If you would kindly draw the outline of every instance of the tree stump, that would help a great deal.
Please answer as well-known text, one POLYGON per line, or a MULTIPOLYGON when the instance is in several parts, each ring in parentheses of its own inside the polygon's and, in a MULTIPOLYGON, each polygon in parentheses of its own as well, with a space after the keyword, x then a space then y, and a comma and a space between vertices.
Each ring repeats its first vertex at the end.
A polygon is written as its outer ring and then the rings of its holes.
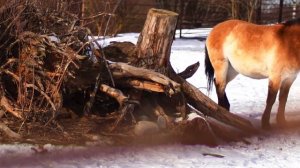
POLYGON ((137 44, 137 57, 145 61, 142 65, 148 68, 153 69, 159 69, 163 67, 166 68, 169 61, 170 53, 177 22, 178 14, 170 11, 159 9, 150 9, 148 13, 147 18, 142 31, 139 37, 137 44))

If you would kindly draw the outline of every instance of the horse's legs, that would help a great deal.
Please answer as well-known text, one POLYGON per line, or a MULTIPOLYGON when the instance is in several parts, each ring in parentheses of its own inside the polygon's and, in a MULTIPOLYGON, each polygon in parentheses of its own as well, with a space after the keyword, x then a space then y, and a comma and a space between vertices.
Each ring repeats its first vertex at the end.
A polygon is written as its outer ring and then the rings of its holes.
POLYGON ((217 82, 216 78, 215 77, 214 84, 215 82, 216 91, 218 99, 218 105, 222 106, 223 107, 228 110, 230 109, 230 104, 229 102, 225 91, 226 85, 225 81, 221 83, 222 82, 217 82))
POLYGON ((279 89, 280 84, 280 80, 271 80, 270 78, 269 83, 268 90, 268 94, 266 102, 266 106, 264 112, 262 116, 262 128, 269 128, 270 126, 270 122, 269 124, 271 110, 274 103, 276 99, 277 94, 279 89))
POLYGON ((236 77, 238 73, 233 69, 227 59, 219 62, 214 66, 218 68, 215 69, 215 79, 214 81, 218 98, 218 105, 219 105, 229 110, 230 106, 225 90, 227 83, 229 82, 236 77))
POLYGON ((279 125, 284 126, 286 122, 284 114, 285 112, 285 108, 289 91, 292 84, 296 78, 294 76, 283 81, 280 88, 279 97, 279 105, 277 114, 276 118, 277 122, 279 125))

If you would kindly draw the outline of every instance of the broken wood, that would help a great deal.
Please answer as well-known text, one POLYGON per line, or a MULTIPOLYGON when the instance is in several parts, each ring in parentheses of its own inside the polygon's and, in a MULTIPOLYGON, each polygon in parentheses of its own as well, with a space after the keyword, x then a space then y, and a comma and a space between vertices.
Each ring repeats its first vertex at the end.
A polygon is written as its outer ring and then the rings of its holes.
POLYGON ((200 65, 200 63, 198 62, 189 66, 183 71, 177 74, 179 76, 183 78, 184 79, 186 79, 192 77, 198 69, 200 65))
POLYGON ((113 76, 116 78, 132 77, 150 80, 156 82, 165 86, 166 92, 167 93, 170 95, 172 95, 179 92, 180 90, 180 85, 164 75, 161 74, 147 69, 134 67, 135 66, 131 66, 125 63, 113 63, 109 65, 109 66, 112 71, 113 76))
POLYGON ((111 132, 116 130, 116 129, 122 120, 124 119, 125 115, 129 113, 131 115, 132 119, 132 121, 134 124, 137 123, 134 117, 133 113, 135 109, 138 104, 132 102, 139 102, 141 98, 142 94, 142 92, 140 91, 130 90, 132 91, 128 94, 131 96, 129 96, 131 101, 130 101, 122 106, 119 111, 120 115, 110 130, 111 132))
POLYGON ((111 87, 107 85, 103 84, 101 84, 99 90, 104 93, 105 93, 111 97, 115 98, 121 107, 125 102, 129 101, 128 100, 128 97, 123 94, 122 91, 119 90, 111 87))
POLYGON ((135 88, 141 90, 151 91, 156 92, 161 92, 161 93, 165 92, 164 86, 161 84, 157 84, 159 83, 149 81, 133 79, 129 79, 125 80, 116 81, 122 86, 126 86, 135 88))

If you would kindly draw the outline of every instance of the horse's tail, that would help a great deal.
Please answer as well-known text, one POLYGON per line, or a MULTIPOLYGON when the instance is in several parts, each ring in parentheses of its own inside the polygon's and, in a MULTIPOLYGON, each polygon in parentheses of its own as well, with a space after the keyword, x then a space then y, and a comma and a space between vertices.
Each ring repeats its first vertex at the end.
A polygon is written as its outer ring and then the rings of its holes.
POLYGON ((214 69, 209 58, 209 55, 207 50, 207 46, 205 46, 205 72, 207 79, 207 90, 210 92, 212 89, 214 78, 214 69))

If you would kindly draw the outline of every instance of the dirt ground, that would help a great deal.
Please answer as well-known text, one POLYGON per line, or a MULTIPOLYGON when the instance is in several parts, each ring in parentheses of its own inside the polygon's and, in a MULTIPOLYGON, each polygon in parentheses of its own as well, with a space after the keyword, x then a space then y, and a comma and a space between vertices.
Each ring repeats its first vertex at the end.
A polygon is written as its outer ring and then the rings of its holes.
MULTIPOLYGON (((100 145, 112 145, 123 144, 127 143, 119 138, 113 138, 119 136, 118 132, 111 132, 110 130, 116 118, 112 113, 112 116, 103 118, 98 116, 80 117, 72 115, 68 115, 61 117, 57 120, 48 125, 42 124, 38 122, 28 122, 24 123, 19 120, 14 120, 8 117, 1 120, 14 131, 19 133, 23 137, 20 139, 13 139, 6 136, 0 131, 0 143, 13 143, 18 142, 23 143, 38 144, 42 145, 46 144, 63 145, 87 145, 91 143, 97 143, 100 145)), ((123 131, 129 130, 129 128, 123 127, 123 131)))

